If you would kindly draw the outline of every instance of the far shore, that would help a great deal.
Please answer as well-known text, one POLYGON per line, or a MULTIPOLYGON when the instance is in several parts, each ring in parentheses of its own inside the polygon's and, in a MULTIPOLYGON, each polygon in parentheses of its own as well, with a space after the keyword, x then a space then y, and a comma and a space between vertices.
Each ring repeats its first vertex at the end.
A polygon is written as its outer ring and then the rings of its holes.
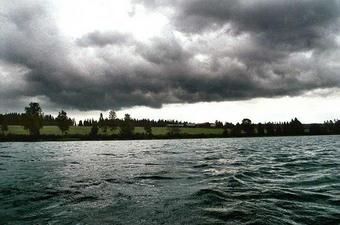
POLYGON ((31 102, 25 109, 25 113, 14 113, 0 114, 0 142, 11 142, 24 141, 28 142, 35 141, 80 141, 103 140, 144 140, 167 139, 223 138, 246 137, 298 136, 311 135, 331 135, 340 134, 340 120, 332 120, 326 121, 322 124, 318 123, 306 124, 301 123, 296 117, 289 122, 279 122, 253 123, 249 118, 245 118, 239 123, 222 122, 217 120, 213 123, 209 122, 201 123, 194 123, 186 121, 168 120, 133 119, 129 114, 125 114, 123 119, 117 118, 115 110, 111 110, 107 119, 101 112, 98 120, 92 119, 81 120, 77 122, 73 119, 69 118, 64 110, 59 111, 57 118, 50 115, 44 114, 39 103, 31 102))
MULTIPOLYGON (((267 134, 263 135, 257 134, 256 132, 251 135, 247 135, 245 132, 238 135, 234 135, 218 128, 181 128, 179 133, 173 134, 169 134, 166 127, 156 127, 152 128, 155 132, 151 135, 147 134, 142 127, 136 127, 133 134, 130 136, 124 136, 120 135, 118 130, 107 132, 100 131, 97 135, 90 135, 89 131, 91 127, 82 127, 81 129, 75 126, 70 128, 70 133, 62 135, 56 126, 48 126, 43 128, 40 136, 35 136, 29 135, 27 130, 20 126, 9 126, 9 132, 5 135, 0 135, 0 142, 59 142, 82 141, 110 141, 133 140, 144 140, 189 139, 201 139, 234 138, 268 137, 306 136, 316 136, 320 134, 311 134, 306 130, 305 134, 297 135, 271 135, 267 134)), ((331 134, 322 134, 320 135, 329 135, 331 134)))

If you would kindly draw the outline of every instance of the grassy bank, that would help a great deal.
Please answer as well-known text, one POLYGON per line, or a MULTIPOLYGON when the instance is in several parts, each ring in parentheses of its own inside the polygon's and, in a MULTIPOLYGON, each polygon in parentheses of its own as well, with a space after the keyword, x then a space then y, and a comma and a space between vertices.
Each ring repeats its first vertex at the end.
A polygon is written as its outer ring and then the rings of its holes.
POLYGON ((143 127, 135 127, 133 135, 128 137, 120 135, 119 128, 112 130, 108 129, 105 133, 103 129, 100 129, 97 135, 91 136, 90 132, 92 127, 83 127, 73 126, 68 130, 67 134, 63 135, 58 127, 54 126, 44 126, 40 131, 40 136, 36 137, 28 135, 28 130, 25 130, 23 126, 9 126, 8 132, 6 132, 6 135, 0 135, 0 142, 33 141, 55 141, 100 140, 131 140, 154 139, 175 139, 198 138, 215 138, 223 136, 223 129, 217 128, 179 128, 179 133, 171 135, 169 135, 169 129, 166 127, 152 127, 152 136, 148 135, 143 127))
MULTIPOLYGON (((218 128, 179 128, 180 134, 195 135, 222 135, 224 129, 218 128)), ((72 126, 67 133, 68 135, 85 136, 89 135, 91 127, 84 127, 72 126)), ((62 135, 62 134, 59 128, 55 126, 44 126, 40 131, 41 135, 51 135, 58 136, 62 135)), ((23 126, 8 126, 9 130, 8 130, 7 134, 12 135, 28 135, 28 130, 25 130, 23 126)), ((168 132, 168 127, 152 127, 152 134, 156 136, 162 135, 166 135, 168 132)), ((119 127, 112 132, 109 128, 106 133, 101 129, 99 130, 98 135, 103 136, 110 136, 119 134, 119 127)), ((135 127, 134 132, 136 135, 140 134, 142 135, 146 133, 143 127, 135 127)))

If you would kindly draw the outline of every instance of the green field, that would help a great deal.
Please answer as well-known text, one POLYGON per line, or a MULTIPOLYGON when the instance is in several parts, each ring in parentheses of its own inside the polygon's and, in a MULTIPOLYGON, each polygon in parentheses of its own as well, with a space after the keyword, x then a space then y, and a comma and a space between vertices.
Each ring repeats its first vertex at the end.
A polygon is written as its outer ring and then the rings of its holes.
MULTIPOLYGON (((180 128, 180 133, 185 134, 197 135, 202 134, 208 135, 211 134, 223 134, 223 128, 180 128)), ((82 127, 72 126, 67 132, 67 134, 74 135, 87 135, 90 133, 91 127, 82 127)), ((39 131, 43 135, 62 135, 62 134, 59 128, 55 126, 45 126, 39 131)), ((8 134, 23 135, 28 135, 28 130, 25 130, 23 126, 9 126, 8 134)), ((153 135, 165 135, 169 132, 167 127, 153 127, 152 130, 153 135)), ((135 127, 134 133, 139 134, 145 133, 144 127, 135 127)), ((119 134, 119 128, 112 131, 108 128, 106 135, 119 134)), ((101 128, 98 133, 102 135, 105 135, 104 131, 101 128)))

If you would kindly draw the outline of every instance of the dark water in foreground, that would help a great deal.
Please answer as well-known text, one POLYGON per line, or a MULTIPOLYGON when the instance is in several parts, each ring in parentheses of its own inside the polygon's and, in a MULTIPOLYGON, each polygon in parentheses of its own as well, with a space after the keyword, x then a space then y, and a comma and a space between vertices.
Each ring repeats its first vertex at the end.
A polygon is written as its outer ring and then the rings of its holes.
POLYGON ((191 224, 340 224, 340 136, 330 137, 292 137, 270 138, 146 141, 45 143, 0 143, 0 224, 191 224))

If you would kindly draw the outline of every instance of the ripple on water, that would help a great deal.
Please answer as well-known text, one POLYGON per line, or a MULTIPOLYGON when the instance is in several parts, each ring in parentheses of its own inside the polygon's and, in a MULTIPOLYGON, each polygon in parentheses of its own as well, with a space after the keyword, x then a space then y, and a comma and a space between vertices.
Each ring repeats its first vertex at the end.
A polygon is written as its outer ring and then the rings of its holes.
POLYGON ((203 163, 199 163, 201 164, 194 165, 193 168, 204 168, 209 167, 209 164, 203 163))
POLYGON ((119 184, 117 185, 124 184, 134 184, 135 182, 131 180, 127 179, 115 178, 106 178, 108 179, 104 179, 104 181, 112 184, 119 184))
POLYGON ((0 153, 0 158, 16 158, 14 156, 10 155, 5 155, 0 153))
POLYGON ((140 176, 136 176, 135 179, 140 180, 169 180, 178 179, 180 178, 166 176, 152 175, 142 175, 140 176))

